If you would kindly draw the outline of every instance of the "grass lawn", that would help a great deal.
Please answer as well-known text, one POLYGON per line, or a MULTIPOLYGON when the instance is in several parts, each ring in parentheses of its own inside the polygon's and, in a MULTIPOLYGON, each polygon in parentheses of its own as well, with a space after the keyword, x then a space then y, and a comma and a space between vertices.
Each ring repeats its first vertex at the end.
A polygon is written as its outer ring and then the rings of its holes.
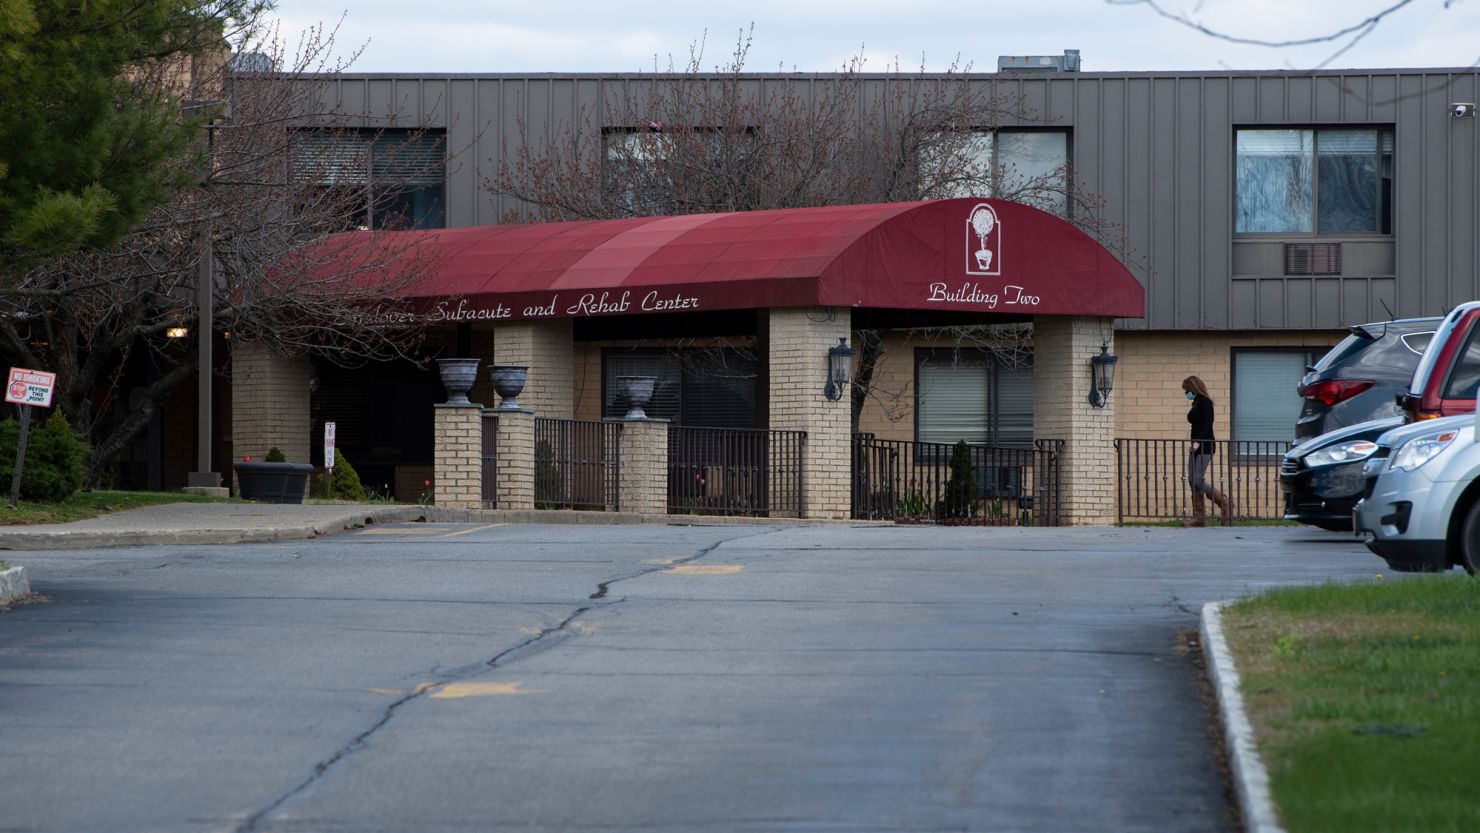
MULTIPOLYGON (((0 523, 8 525, 62 523, 96 517, 110 512, 154 505, 183 502, 224 502, 228 500, 182 493, 130 492, 119 491, 78 492, 60 504, 38 503, 19 501, 17 510, 11 510, 0 499, 0 523)), ((231 498, 231 502, 241 502, 231 498)))
POLYGON ((1480 768, 1480 581, 1452 573, 1350 586, 1333 585, 1275 591, 1225 609, 1224 626, 1242 678, 1242 689, 1282 821, 1289 833, 1385 831, 1480 831, 1480 800, 1474 784, 1480 768))

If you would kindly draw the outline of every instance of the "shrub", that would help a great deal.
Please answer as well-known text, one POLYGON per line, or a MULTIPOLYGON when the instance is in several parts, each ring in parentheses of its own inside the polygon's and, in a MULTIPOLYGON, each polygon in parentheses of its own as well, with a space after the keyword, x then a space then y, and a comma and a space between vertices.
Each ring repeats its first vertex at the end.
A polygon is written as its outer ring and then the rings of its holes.
POLYGON ((265 462, 274 463, 278 463, 287 462, 285 455, 278 447, 273 446, 268 451, 264 459, 265 462))
MULTIPOLYGON (((20 492, 21 499, 40 502, 62 502, 80 489, 85 475, 84 460, 88 450, 86 444, 79 439, 60 411, 53 411, 52 415, 39 425, 33 427, 30 433, 20 492)), ((16 419, 7 419, 0 423, 0 488, 8 489, 14 473, 20 426, 16 419)))
POLYGON ((945 489, 942 511, 946 517, 965 517, 969 515, 977 494, 975 478, 973 474, 968 443, 962 440, 955 445, 949 464, 949 474, 945 489))
POLYGON ((559 507, 563 488, 561 472, 554 460, 554 451, 550 442, 542 440, 537 443, 535 451, 535 487, 536 509, 550 509, 559 507))
POLYGON ((337 447, 334 452, 334 465, 329 486, 330 497, 335 499, 359 501, 364 501, 368 498, 365 489, 356 471, 348 462, 341 451, 337 447))

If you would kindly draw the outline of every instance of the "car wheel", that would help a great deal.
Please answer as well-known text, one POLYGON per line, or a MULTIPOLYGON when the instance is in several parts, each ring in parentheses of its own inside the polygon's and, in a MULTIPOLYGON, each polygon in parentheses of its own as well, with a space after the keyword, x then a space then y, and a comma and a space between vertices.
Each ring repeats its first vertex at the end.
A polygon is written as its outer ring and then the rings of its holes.
POLYGON ((1480 574, 1480 500, 1476 500, 1469 508, 1461 531, 1460 542, 1460 563, 1472 576, 1480 574))

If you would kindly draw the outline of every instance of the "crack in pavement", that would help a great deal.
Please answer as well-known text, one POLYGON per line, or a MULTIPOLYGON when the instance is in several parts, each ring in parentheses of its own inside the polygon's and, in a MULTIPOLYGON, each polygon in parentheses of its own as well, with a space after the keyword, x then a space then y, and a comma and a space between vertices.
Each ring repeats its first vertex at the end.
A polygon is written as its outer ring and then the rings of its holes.
POLYGON ((661 565, 656 565, 600 583, 597 591, 588 599, 604 601, 604 605, 585 605, 578 608, 555 626, 546 628, 483 662, 452 669, 435 681, 421 685, 387 705, 378 720, 328 757, 315 764, 312 771, 306 778, 261 809, 250 815, 234 829, 234 833, 252 833, 275 811, 313 787, 337 764, 367 746, 369 739, 388 724, 401 708, 440 687, 474 677, 512 661, 529 657, 563 644, 575 635, 571 627, 578 619, 596 608, 622 603, 626 599, 606 600, 610 586, 704 558, 726 543, 771 534, 786 528, 782 527, 753 535, 721 540, 702 549, 692 556, 661 565))

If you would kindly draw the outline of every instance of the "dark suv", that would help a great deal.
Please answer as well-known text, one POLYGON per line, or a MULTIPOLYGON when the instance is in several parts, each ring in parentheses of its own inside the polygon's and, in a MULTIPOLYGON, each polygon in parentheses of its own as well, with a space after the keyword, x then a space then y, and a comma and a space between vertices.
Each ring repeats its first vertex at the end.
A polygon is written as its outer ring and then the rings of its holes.
POLYGON ((1350 334, 1327 353, 1303 378, 1297 390, 1305 401, 1296 423, 1296 440, 1307 440, 1338 429, 1401 414, 1395 397, 1406 391, 1425 348, 1442 321, 1443 317, 1427 317, 1365 324, 1349 327, 1350 334))

